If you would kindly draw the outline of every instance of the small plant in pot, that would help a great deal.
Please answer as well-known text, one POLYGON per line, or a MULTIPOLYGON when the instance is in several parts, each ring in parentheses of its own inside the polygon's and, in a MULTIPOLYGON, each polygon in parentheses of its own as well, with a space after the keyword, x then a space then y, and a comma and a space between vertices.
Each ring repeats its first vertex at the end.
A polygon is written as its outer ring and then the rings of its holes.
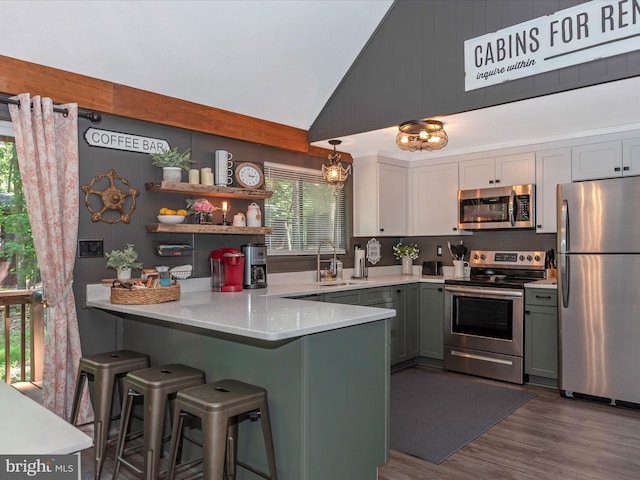
POLYGON ((134 244, 127 244, 126 248, 122 250, 113 250, 105 255, 107 258, 107 268, 111 268, 116 270, 118 280, 123 281, 131 280, 131 269, 140 269, 144 266, 138 259, 138 255, 134 248, 134 244))
POLYGON ((181 180, 181 171, 184 170, 189 171, 191 162, 190 155, 190 148, 184 152, 179 152, 177 147, 173 147, 173 148, 160 151, 156 153, 152 153, 148 154, 152 157, 152 165, 163 168, 163 181, 180 182, 181 180))

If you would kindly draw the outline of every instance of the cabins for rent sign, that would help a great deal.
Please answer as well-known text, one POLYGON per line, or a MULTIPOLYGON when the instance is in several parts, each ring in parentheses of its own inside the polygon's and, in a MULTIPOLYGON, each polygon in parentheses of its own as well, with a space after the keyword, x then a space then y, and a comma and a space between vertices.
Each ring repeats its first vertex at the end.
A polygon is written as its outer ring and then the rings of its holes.
POLYGON ((465 41, 464 47, 465 65, 465 91, 472 90, 545 72, 629 52, 640 49, 640 0, 595 0, 501 30, 465 41))

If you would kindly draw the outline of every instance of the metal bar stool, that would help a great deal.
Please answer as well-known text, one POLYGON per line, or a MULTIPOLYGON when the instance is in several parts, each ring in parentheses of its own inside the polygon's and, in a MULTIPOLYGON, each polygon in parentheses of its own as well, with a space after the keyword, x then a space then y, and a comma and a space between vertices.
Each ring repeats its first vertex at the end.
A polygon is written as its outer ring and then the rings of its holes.
POLYGON ((167 480, 173 480, 178 449, 180 442, 185 413, 201 418, 202 430, 203 471, 205 480, 235 479, 236 466, 240 466, 266 479, 277 480, 276 464, 266 390, 262 388, 235 380, 227 379, 182 390, 177 394, 174 414, 167 480), (270 475, 261 472, 237 459, 237 440, 238 423, 248 418, 254 420, 261 418, 263 435, 270 475), (226 476, 223 477, 226 459, 226 476))
POLYGON ((113 475, 113 480, 117 479, 121 464, 124 464, 148 480, 156 480, 159 476, 159 463, 165 414, 168 399, 174 403, 173 395, 180 390, 205 383, 205 373, 200 370, 180 364, 168 364, 160 366, 129 372, 124 381, 122 416, 116 451, 116 457, 113 475), (142 470, 123 458, 124 448, 132 406, 133 396, 143 396, 144 406, 144 466, 142 470))
POLYGON ((94 445, 95 467, 95 479, 99 479, 104 461, 112 408, 112 402, 117 379, 121 383, 122 376, 131 371, 149 367, 149 355, 127 350, 121 350, 82 357, 79 362, 78 373, 76 381, 71 417, 71 424, 76 423, 84 385, 92 378, 94 382, 94 395, 93 399, 94 417, 94 445))

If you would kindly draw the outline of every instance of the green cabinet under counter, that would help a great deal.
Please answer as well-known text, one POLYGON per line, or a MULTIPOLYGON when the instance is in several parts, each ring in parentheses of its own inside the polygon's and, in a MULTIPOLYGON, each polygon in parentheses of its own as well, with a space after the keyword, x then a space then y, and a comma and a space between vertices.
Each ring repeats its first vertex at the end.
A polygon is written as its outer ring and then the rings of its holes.
POLYGON ((524 364, 525 374, 529 383, 538 383, 550 386, 557 386, 558 372, 558 329, 557 290, 545 289, 526 288, 525 293, 525 327, 524 364))
POLYGON ((369 288, 363 289, 324 293, 324 301, 326 302, 394 309, 396 310, 396 316, 390 319, 391 329, 391 366, 413 359, 419 354, 419 329, 418 325, 419 313, 419 283, 411 284, 369 288))
POLYGON ((422 283, 420 286, 420 319, 419 323, 420 339, 420 356, 432 359, 443 360, 444 354, 444 284, 430 283, 422 283))

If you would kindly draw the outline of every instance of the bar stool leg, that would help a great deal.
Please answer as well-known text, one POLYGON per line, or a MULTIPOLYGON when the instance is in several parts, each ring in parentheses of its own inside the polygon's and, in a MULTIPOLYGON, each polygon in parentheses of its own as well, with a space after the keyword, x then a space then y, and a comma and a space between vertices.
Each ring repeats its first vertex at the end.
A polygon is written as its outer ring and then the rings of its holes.
POLYGON ((159 463, 165 414, 166 408, 167 396, 165 392, 152 391, 145 392, 144 399, 145 412, 144 415, 144 439, 145 461, 145 480, 155 480, 158 476, 159 463))
POLYGON ((202 420, 202 427, 203 431, 202 438, 203 464, 204 480, 216 480, 223 479, 225 462, 225 447, 227 442, 228 432, 227 433, 228 418, 226 413, 216 412, 205 416, 202 420))
POLYGON ((267 458, 271 479, 272 480, 277 480, 277 475, 274 446, 269 412, 267 403, 265 398, 265 401, 261 402, 260 411, 263 434, 267 454, 267 458))
POLYGON ((176 466, 178 452, 182 434, 184 418, 181 413, 181 409, 177 408, 175 411, 172 426, 171 440, 169 458, 169 466, 167 474, 167 480, 173 480, 176 466))
POLYGON ((112 480, 118 480, 118 476, 120 468, 120 458, 122 457, 124 450, 124 446, 133 402, 132 397, 129 393, 129 389, 125 384, 125 388, 123 391, 123 397, 122 408, 118 438, 116 449, 114 470, 112 480))
POLYGON ((82 393, 84 387, 87 382, 87 374, 81 370, 81 367, 79 367, 78 372, 75 388, 74 397, 72 407, 70 422, 71 424, 75 425, 79 411, 79 407, 81 399, 82 393))
POLYGON ((94 422, 94 440, 95 462, 95 479, 99 480, 104 461, 105 454, 111 415, 111 410, 113 395, 114 379, 113 375, 96 374, 94 377, 94 385, 95 389, 94 396, 94 415, 98 415, 94 422))

